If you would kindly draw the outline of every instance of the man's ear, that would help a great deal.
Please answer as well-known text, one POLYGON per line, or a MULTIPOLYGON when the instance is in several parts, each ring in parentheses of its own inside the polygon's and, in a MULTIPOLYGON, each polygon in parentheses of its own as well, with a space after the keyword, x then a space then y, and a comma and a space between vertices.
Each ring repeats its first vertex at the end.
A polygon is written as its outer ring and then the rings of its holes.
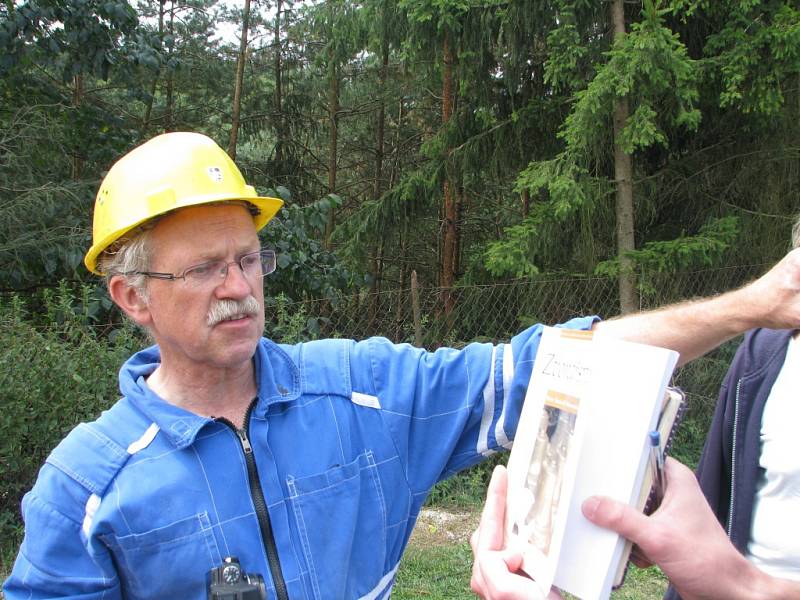
POLYGON ((143 327, 147 327, 152 321, 148 305, 138 289, 131 285, 126 278, 121 275, 114 275, 108 283, 108 289, 112 299, 125 313, 125 314, 137 324, 143 327))

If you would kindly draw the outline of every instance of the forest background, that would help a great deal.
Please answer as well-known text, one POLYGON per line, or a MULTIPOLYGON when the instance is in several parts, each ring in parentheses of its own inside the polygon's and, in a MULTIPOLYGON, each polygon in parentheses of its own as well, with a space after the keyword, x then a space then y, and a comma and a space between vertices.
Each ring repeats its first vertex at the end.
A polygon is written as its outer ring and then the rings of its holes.
MULTIPOLYGON (((120 318, 101 284, 81 264, 91 238, 91 211, 99 181, 117 157, 155 134, 180 130, 203 131, 226 149, 260 193, 282 196, 286 207, 261 236, 278 254, 279 269, 267 282, 267 335, 286 343, 328 335, 359 338, 377 334, 431 348, 477 340, 502 340, 531 322, 553 323, 585 312, 606 316, 730 289, 762 272, 787 251, 800 191, 800 12, 795 2, 738 0, 366 0, 362 1, 216 0, 4 0, 0 5, 0 525, 0 573, 7 571, 20 537, 19 501, 49 451, 77 421, 90 419, 117 398, 115 373, 126 356, 146 342, 120 318)), ((718 384, 733 350, 731 344, 680 372, 676 381, 690 391, 690 413, 674 452, 687 463, 696 462, 718 384)), ((484 468, 435 490, 434 502, 479 504, 487 472, 484 468)))

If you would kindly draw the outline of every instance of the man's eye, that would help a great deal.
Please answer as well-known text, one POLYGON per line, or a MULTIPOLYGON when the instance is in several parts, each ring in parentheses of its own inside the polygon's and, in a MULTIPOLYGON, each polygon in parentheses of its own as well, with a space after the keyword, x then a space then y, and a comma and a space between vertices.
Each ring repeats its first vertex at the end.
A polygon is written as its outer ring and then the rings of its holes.
POLYGON ((241 258, 241 264, 244 269, 252 268, 259 264, 261 259, 259 254, 253 255, 247 255, 241 258))
POLYGON ((198 265, 187 270, 185 274, 187 277, 200 278, 204 278, 210 276, 215 270, 219 268, 218 263, 206 263, 204 264, 198 265))

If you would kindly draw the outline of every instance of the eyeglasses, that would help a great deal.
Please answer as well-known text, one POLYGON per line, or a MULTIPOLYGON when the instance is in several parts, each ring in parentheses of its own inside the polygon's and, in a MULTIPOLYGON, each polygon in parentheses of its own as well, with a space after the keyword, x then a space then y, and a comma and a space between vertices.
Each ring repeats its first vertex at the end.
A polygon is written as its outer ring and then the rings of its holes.
POLYGON ((220 284, 227 276, 230 265, 238 265, 245 277, 254 280, 265 276, 275 271, 276 267, 276 255, 274 250, 266 249, 255 252, 245 254, 235 261, 213 260, 186 268, 181 274, 166 273, 162 272, 138 271, 127 272, 126 275, 136 274, 163 280, 172 280, 183 279, 185 283, 194 286, 201 286, 213 283, 220 284))

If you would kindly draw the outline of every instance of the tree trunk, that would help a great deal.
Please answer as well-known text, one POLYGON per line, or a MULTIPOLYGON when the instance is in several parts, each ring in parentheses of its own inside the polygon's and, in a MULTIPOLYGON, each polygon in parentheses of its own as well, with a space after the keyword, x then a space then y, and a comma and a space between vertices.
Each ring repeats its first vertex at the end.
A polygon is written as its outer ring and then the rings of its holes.
MULTIPOLYGON (((379 107, 377 113, 375 159, 375 169, 373 187, 373 199, 377 200, 381 196, 383 188, 383 169, 385 126, 385 84, 387 75, 389 54, 388 39, 384 36, 382 43, 382 63, 379 74, 379 107)), ((375 252, 375 258, 372 265, 372 273, 373 279, 371 287, 372 303, 370 309, 371 313, 370 322, 374 320, 379 311, 381 279, 382 275, 384 238, 378 242, 375 252)))
POLYGON ((405 285, 408 268, 408 261, 405 260, 406 253, 407 225, 407 220, 404 220, 399 233, 399 255, 400 265, 399 269, 398 296, 395 311, 395 341, 399 342, 404 339, 404 327, 407 321, 404 315, 404 309, 408 304, 404 300, 403 296, 406 292, 405 285))
MULTIPOLYGON (((406 292, 405 288, 407 275, 409 270, 407 258, 408 219, 404 211, 399 232, 399 251, 397 256, 400 270, 398 286, 398 296, 395 314, 395 341, 402 341, 404 337, 404 328, 406 320, 404 316, 404 309, 407 304, 403 300, 403 296, 406 292)), ((394 156, 390 166, 388 182, 388 189, 393 188, 399 176, 400 166, 400 153, 399 148, 400 138, 404 117, 404 103, 401 96, 399 102, 395 132, 393 136, 392 149, 394 156)))
MULTIPOLYGON (((72 105, 73 109, 77 111, 83 102, 84 90, 84 78, 82 73, 77 73, 73 78, 73 86, 72 105)), ((82 176, 84 168, 84 160, 79 147, 74 147, 72 154, 71 179, 75 180, 79 180, 82 176)))
POLYGON ((530 191, 526 188, 522 190, 521 198, 522 204, 522 217, 526 219, 529 215, 530 209, 530 191))
POLYGON ((398 102, 398 109, 395 134, 393 137, 392 152, 394 155, 394 160, 392 161, 389 175, 388 190, 394 187, 399 177, 400 169, 400 161, 401 159, 399 146, 400 144, 400 132, 402 129, 404 117, 404 102, 402 96, 398 102))
POLYGON ((385 125, 385 91, 389 57, 389 49, 388 40, 385 36, 382 42, 382 62, 379 74, 379 104, 377 113, 376 134, 375 159, 375 170, 373 190, 373 199, 377 200, 381 196, 383 188, 383 171, 384 149, 385 125))
MULTIPOLYGON (((441 296, 442 304, 447 315, 451 314, 454 304, 451 288, 454 283, 456 242, 457 238, 457 209, 449 174, 446 174, 443 189, 443 231, 440 284, 442 289, 441 296)), ((453 75, 452 71, 453 59, 449 33, 445 33, 443 45, 443 57, 442 122, 445 126, 451 118, 453 104, 453 75)))
MULTIPOLYGON (((167 75, 165 97, 165 120, 164 131, 169 132, 173 130, 174 124, 174 101, 173 97, 174 81, 174 70, 168 67, 167 75)), ((168 30, 171 36, 174 36, 174 28, 175 2, 172 0, 170 9, 168 30)), ((171 58, 173 51, 171 48, 168 55, 171 58)))
POLYGON ((375 246, 371 267, 372 273, 372 280, 369 293, 370 303, 368 310, 368 319, 370 335, 375 335, 376 333, 373 329, 380 310, 380 305, 381 283, 383 260, 384 244, 384 240, 382 237, 375 246))
POLYGON ((227 152, 231 159, 235 161, 240 120, 240 113, 244 71, 247 55, 248 33, 250 14, 250 0, 245 0, 243 11, 242 30, 241 35, 239 52, 237 58, 237 63, 232 112, 232 116, 230 137, 227 152))
MULTIPOLYGON (((338 70, 332 48, 329 52, 329 63, 328 67, 329 77, 329 119, 330 123, 329 138, 329 156, 328 179, 328 187, 329 193, 336 193, 338 130, 339 96, 339 81, 338 70)), ((335 211, 331 208, 326 226, 324 243, 326 248, 330 248, 330 239, 335 223, 335 211)))
POLYGON ((278 169, 277 174, 279 176, 283 175, 283 153, 284 133, 282 107, 282 53, 280 21, 282 6, 282 0, 277 0, 274 30, 275 50, 275 100, 276 122, 276 137, 275 160, 278 169))
MULTIPOLYGON (((142 138, 146 138, 150 123, 155 95, 157 91, 157 86, 160 75, 160 67, 153 77, 151 85, 149 98, 147 100, 140 133, 142 138)), ((159 8, 159 17, 158 26, 159 38, 163 43, 164 31, 164 21, 166 0, 158 0, 159 8)))
POLYGON ((454 255, 452 269, 454 279, 458 277, 461 272, 463 245, 462 227, 461 226, 464 221, 464 216, 467 206, 467 200, 464 187, 460 184, 455 199, 456 204, 455 209, 455 216, 456 232, 454 246, 454 255))
MULTIPOLYGON (((616 221, 617 249, 620 268, 618 283, 621 315, 636 311, 638 307, 635 280, 632 261, 627 254, 635 248, 633 190, 632 178, 633 174, 632 157, 623 151, 620 145, 620 136, 629 116, 629 104, 627 98, 620 98, 615 101, 613 116, 614 154, 616 193, 616 221)), ((615 40, 625 35, 624 7, 623 0, 613 0, 611 7, 611 15, 615 40)))

